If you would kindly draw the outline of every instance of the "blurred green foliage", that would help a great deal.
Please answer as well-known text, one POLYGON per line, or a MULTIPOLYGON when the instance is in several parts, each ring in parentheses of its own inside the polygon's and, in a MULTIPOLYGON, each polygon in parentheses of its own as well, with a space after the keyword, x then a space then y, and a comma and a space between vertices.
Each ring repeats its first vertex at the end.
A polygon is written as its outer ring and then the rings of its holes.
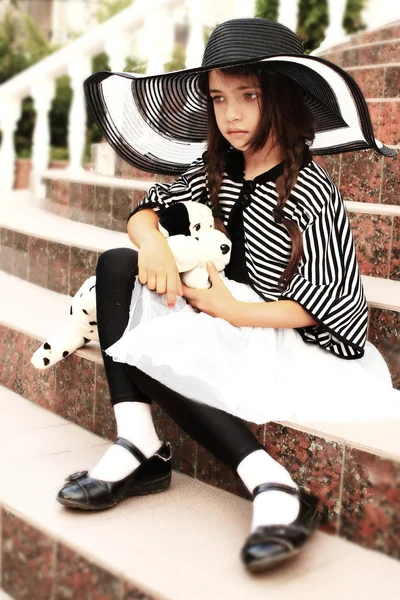
MULTIPOLYGON (((298 22, 297 33, 303 42, 305 52, 310 53, 322 43, 329 20, 327 0, 300 0, 299 5, 298 22)), ((366 0, 347 0, 343 21, 343 26, 346 32, 350 34, 354 33, 365 28, 365 24, 362 22, 361 13, 364 7, 366 0)), ((279 0, 256 0, 256 5, 255 16, 271 20, 278 20, 279 0)))
POLYGON ((181 43, 176 43, 174 47, 171 61, 167 62, 164 66, 166 72, 174 71, 185 68, 185 58, 186 56, 185 49, 181 43))
POLYGON ((255 7, 255 16, 263 18, 267 20, 277 21, 278 17, 279 4, 279 0, 256 0, 255 7))

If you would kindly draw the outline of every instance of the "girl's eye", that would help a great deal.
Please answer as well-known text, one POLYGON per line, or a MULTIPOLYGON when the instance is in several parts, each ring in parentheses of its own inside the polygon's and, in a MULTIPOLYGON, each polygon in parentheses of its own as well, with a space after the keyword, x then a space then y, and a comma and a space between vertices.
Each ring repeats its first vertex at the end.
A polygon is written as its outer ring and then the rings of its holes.
POLYGON ((251 100, 253 100, 257 98, 257 94, 255 93, 247 93, 246 92, 245 97, 251 100))
POLYGON ((221 103, 223 101, 223 97, 221 96, 215 96, 211 98, 214 103, 221 103))

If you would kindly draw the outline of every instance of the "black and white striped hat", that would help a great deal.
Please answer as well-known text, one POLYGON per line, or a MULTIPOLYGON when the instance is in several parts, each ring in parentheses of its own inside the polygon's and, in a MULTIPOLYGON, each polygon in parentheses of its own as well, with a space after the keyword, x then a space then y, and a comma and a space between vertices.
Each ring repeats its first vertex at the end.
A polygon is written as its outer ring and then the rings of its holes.
POLYGON ((360 89, 350 75, 337 66, 321 58, 304 55, 301 41, 294 32, 279 23, 258 18, 243 18, 225 21, 213 31, 206 46, 201 67, 148 76, 129 73, 97 72, 85 81, 84 87, 89 110, 103 135, 119 156, 129 163, 145 171, 163 174, 178 174, 184 172, 191 163, 206 150, 207 124, 207 100, 199 85, 200 77, 204 72, 220 68, 258 63, 273 71, 286 75, 301 85, 305 92, 305 100, 316 119, 316 137, 310 149, 315 154, 330 154, 371 148, 385 156, 395 157, 397 152, 375 139, 367 104, 360 89))

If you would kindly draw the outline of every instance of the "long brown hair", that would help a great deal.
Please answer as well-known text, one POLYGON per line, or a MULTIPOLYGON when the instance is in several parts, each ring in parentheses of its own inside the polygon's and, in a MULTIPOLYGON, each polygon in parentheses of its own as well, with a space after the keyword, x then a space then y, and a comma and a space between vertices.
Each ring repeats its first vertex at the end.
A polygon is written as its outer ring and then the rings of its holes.
MULTIPOLYGON (((285 226, 291 238, 292 246, 291 258, 279 281, 282 286, 287 285, 294 273, 302 255, 302 236, 297 223, 284 217, 282 211, 296 182, 301 164, 305 140, 313 142, 315 134, 314 117, 305 102, 303 90, 295 81, 279 73, 266 70, 261 64, 223 69, 222 72, 227 75, 243 75, 253 77, 262 90, 260 125, 250 143, 250 151, 255 152, 263 148, 272 132, 275 136, 276 144, 283 152, 283 174, 275 181, 278 196, 276 213, 279 221, 285 226)), ((213 101, 209 93, 208 74, 204 74, 201 81, 201 89, 207 95, 208 115, 208 152, 207 169, 208 187, 212 205, 216 207, 226 164, 227 155, 230 145, 220 132, 215 118, 213 101)), ((216 227, 221 228, 222 222, 216 221, 216 227)))

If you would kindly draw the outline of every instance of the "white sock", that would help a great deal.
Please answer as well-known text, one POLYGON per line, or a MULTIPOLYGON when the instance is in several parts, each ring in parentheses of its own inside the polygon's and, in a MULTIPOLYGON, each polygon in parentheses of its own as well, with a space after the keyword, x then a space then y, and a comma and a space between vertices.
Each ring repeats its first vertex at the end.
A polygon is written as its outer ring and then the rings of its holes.
MULTIPOLYGON (((279 524, 289 524, 297 518, 299 512, 300 504, 297 497, 282 491, 269 490, 256 496, 253 502, 253 511, 252 532, 259 526, 279 524)), ((254 488, 263 483, 268 483, 272 482, 285 484, 298 489, 298 485, 293 480, 287 470, 270 456, 263 450, 257 450, 244 458, 236 469, 243 482, 251 493, 253 493, 254 488)))
MULTIPOLYGON (((139 402, 122 402, 114 405, 114 410, 117 426, 117 435, 126 439, 136 446, 148 458, 154 454, 160 447, 162 443, 159 439, 155 430, 152 417, 150 404, 139 402)), ((112 445, 90 473, 91 477, 105 481, 117 481, 125 477, 135 470, 140 464, 138 460, 126 449, 117 445, 112 445)))

